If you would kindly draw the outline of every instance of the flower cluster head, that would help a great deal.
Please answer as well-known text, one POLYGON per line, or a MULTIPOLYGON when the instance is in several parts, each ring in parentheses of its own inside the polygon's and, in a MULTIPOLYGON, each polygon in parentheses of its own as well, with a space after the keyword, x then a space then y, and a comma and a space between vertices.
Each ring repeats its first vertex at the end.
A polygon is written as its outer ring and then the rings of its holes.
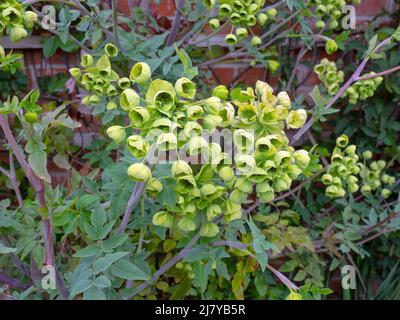
MULTIPOLYGON (((356 104, 359 100, 363 101, 371 97, 373 97, 375 92, 378 87, 383 81, 383 77, 379 76, 373 78, 359 81, 355 83, 347 89, 345 94, 349 99, 350 104, 356 104)), ((376 72, 371 72, 365 75, 368 76, 374 76, 376 72)))
POLYGON ((332 30, 339 28, 339 21, 342 15, 342 8, 348 4, 352 4, 357 5, 361 3, 361 0, 354 0, 350 1, 342 0, 311 0, 309 4, 315 8, 315 13, 319 18, 315 25, 319 29, 323 29, 327 27, 332 30))
POLYGON ((9 36, 11 41, 15 42, 20 40, 24 38, 28 35, 27 29, 32 29, 38 18, 36 13, 29 11, 25 11, 22 5, 18 1, 14 0, 3 0, 0 4, 0 36, 4 31, 9 36))
MULTIPOLYGON (((204 99, 196 99, 196 83, 185 77, 179 78, 174 84, 160 79, 151 79, 151 72, 147 63, 141 62, 134 65, 128 78, 121 78, 112 70, 110 60, 112 53, 108 52, 96 61, 90 56, 84 56, 82 60, 85 70, 75 69, 70 71, 91 94, 89 98, 91 103, 96 103, 92 95, 110 94, 109 87, 117 81, 119 89, 114 93, 119 99, 119 107, 128 114, 130 122, 128 126, 113 125, 107 129, 107 135, 118 144, 124 144, 127 150, 137 161, 129 166, 127 173, 131 179, 145 184, 145 190, 149 196, 157 198, 164 188, 162 178, 154 175, 148 163, 150 157, 155 157, 156 162, 151 164, 158 165, 165 155, 175 153, 176 157, 170 161, 171 166, 169 178, 172 182, 176 197, 173 203, 162 203, 162 209, 153 215, 153 224, 171 229, 172 233, 190 232, 200 228, 201 235, 205 237, 213 237, 219 233, 219 228, 214 219, 222 215, 226 222, 242 218, 242 204, 247 203, 249 196, 255 192, 261 202, 273 201, 276 193, 288 190, 293 182, 309 164, 310 156, 306 150, 296 150, 290 146, 284 129, 299 129, 305 124, 307 117, 306 111, 302 109, 292 109, 291 99, 285 91, 274 94, 273 88, 264 82, 258 81, 255 88, 236 88, 230 91, 223 85, 215 87, 211 96, 204 99), (222 149, 220 140, 214 142, 204 138, 204 134, 220 133, 225 130, 229 133, 230 145, 235 152, 233 157, 222 149), (206 161, 198 163, 192 160, 200 158, 206 161), (140 83, 140 86, 134 89, 134 83, 140 83), (132 134, 126 133, 133 128, 132 134)), ((116 48, 108 46, 111 51, 115 53, 116 48)))
MULTIPOLYGON (((231 26, 235 28, 235 32, 231 32, 230 34, 226 35, 225 40, 227 44, 232 45, 248 37, 248 35, 252 33, 250 29, 258 23, 262 26, 266 25, 268 21, 275 21, 277 15, 277 11, 275 8, 271 8, 264 12, 262 10, 266 0, 219 0, 217 5, 218 9, 218 18, 212 18, 209 22, 210 27, 215 30, 220 27, 221 23, 220 20, 230 21, 231 26)), ((254 46, 259 46, 262 41, 260 37, 253 35, 250 43, 254 46)), ((205 3, 207 7, 211 8, 216 5, 216 1, 208 0, 205 3)))
POLYGON ((373 161, 369 161, 372 157, 372 152, 367 150, 363 153, 364 163, 360 167, 360 177, 362 178, 363 184, 361 191, 364 194, 369 194, 379 189, 382 197, 386 199, 391 195, 391 189, 395 184, 396 180, 394 176, 391 176, 384 172, 387 167, 387 163, 383 160, 373 161), (366 162, 370 162, 369 164, 366 162))
POLYGON ((75 68, 71 68, 69 71, 72 76, 80 83, 82 87, 90 93, 90 94, 84 97, 82 101, 83 104, 95 104, 99 103, 102 96, 106 96, 109 101, 106 109, 114 109, 118 106, 111 100, 119 95, 119 91, 124 89, 130 87, 132 81, 128 78, 120 78, 118 74, 112 69, 110 59, 118 55, 118 49, 112 44, 107 44, 104 49, 105 53, 95 62, 94 58, 89 54, 84 54, 81 59, 81 66, 85 69, 75 68))
POLYGON ((357 176, 359 174, 361 163, 359 163, 359 157, 356 153, 356 145, 348 145, 349 141, 348 137, 346 135, 342 135, 336 139, 336 146, 332 153, 331 160, 331 164, 329 165, 327 173, 322 176, 322 181, 327 187, 325 192, 328 197, 337 198, 345 196, 346 190, 351 193, 358 191, 359 187, 359 180, 357 176))
POLYGON ((324 57, 319 64, 314 67, 314 71, 318 76, 320 80, 330 95, 335 95, 339 91, 341 83, 344 81, 344 75, 343 71, 338 71, 337 68, 336 63, 325 58, 324 57))

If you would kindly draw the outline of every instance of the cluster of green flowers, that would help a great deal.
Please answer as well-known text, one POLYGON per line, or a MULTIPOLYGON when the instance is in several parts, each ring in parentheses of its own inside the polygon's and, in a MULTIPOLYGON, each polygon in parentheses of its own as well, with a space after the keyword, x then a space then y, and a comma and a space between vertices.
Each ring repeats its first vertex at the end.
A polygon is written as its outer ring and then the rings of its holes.
POLYGON ((319 64, 314 67, 314 71, 318 76, 323 85, 327 88, 329 94, 334 95, 338 92, 341 84, 344 80, 344 74, 342 70, 338 71, 337 68, 336 63, 325 58, 324 57, 319 64))
MULTIPOLYGON (((118 96, 119 93, 116 86, 122 89, 130 87, 131 83, 131 79, 127 78, 120 78, 118 74, 112 69, 110 59, 118 55, 118 49, 112 44, 107 44, 105 47, 105 54, 95 63, 93 56, 86 54, 82 56, 81 65, 86 70, 82 70, 79 68, 71 68, 69 72, 82 86, 86 90, 91 94, 86 96, 82 100, 82 104, 95 104, 100 102, 101 96, 106 96, 108 99, 118 96)), ((114 109, 118 106, 111 99, 106 106, 108 110, 114 109)))
MULTIPOLYGON (((315 12, 318 17, 319 15, 319 20, 315 23, 316 28, 321 29, 325 28, 328 22, 328 29, 335 29, 339 27, 339 20, 342 15, 342 8, 347 5, 348 1, 344 0, 311 0, 310 3, 311 6, 315 7, 315 12)), ((362 0, 353 0, 348 2, 356 5, 360 4, 362 0)))
POLYGON ((5 31, 10 38, 12 42, 18 41, 26 37, 28 33, 26 29, 32 29, 38 18, 36 13, 29 11, 25 11, 22 5, 18 1, 14 0, 3 0, 0 4, 0 36, 5 31))
MULTIPOLYGON (((225 222, 242 218, 242 206, 255 188, 261 202, 273 201, 275 193, 289 189, 293 180, 297 178, 308 165, 311 158, 306 150, 296 150, 290 146, 284 130, 285 124, 288 128, 297 129, 303 126, 307 117, 306 111, 302 109, 292 110, 290 97, 284 92, 274 95, 273 90, 267 83, 258 81, 255 90, 251 87, 244 90, 237 88, 230 91, 224 86, 219 86, 214 89, 210 98, 195 100, 196 84, 187 78, 180 78, 173 84, 160 79, 152 80, 149 66, 142 61, 133 66, 129 84, 120 95, 119 106, 129 113, 130 125, 126 127, 116 125, 108 128, 107 133, 116 143, 125 143, 128 151, 140 161, 129 166, 127 173, 133 180, 145 183, 147 193, 155 198, 164 188, 160 180, 154 177, 148 164, 151 151, 155 151, 160 161, 164 154, 177 152, 177 156, 172 162, 170 178, 174 181, 177 203, 164 205, 162 210, 153 215, 153 224, 170 228, 172 233, 194 231, 201 225, 201 235, 212 238, 220 231, 213 219, 223 214, 225 222), (212 134, 222 130, 227 130, 237 151, 234 161, 221 147, 220 143, 211 143, 201 135, 205 132, 212 134), (131 87, 132 82, 140 83, 144 91, 143 98, 131 87), (206 159, 205 164, 193 164, 191 158, 200 156, 206 159), (133 128, 135 133, 127 137, 126 130, 133 128), (181 150, 188 159, 182 159, 181 150)), ((103 55, 96 64, 105 60, 103 55)), ((109 66, 107 74, 111 72, 109 66)))
POLYGON ((389 188, 394 186, 395 182, 396 182, 395 177, 389 175, 384 172, 384 170, 387 166, 386 161, 382 160, 377 161, 373 161, 368 165, 366 161, 372 159, 372 151, 366 151, 362 154, 365 161, 360 167, 361 167, 360 176, 363 181, 363 185, 360 191, 364 194, 367 194, 377 190, 379 188, 381 188, 381 196, 386 199, 391 195, 391 191, 389 188))
POLYGON ((340 137, 336 139, 336 146, 332 152, 331 163, 328 168, 327 173, 322 176, 322 181, 327 187, 325 192, 328 197, 337 198, 345 196, 346 190, 351 193, 357 192, 359 188, 358 182, 359 180, 357 176, 360 171, 359 157, 356 153, 356 145, 348 145, 349 141, 348 137, 345 134, 340 137))
MULTIPOLYGON (((249 30, 251 33, 251 27, 255 26, 258 22, 262 27, 269 21, 275 21, 277 14, 277 10, 273 8, 268 9, 265 13, 261 10, 265 4, 265 0, 219 0, 218 5, 218 14, 219 18, 214 18, 209 21, 210 27, 215 30, 220 27, 221 23, 220 20, 228 20, 235 28, 235 33, 232 32, 225 37, 225 42, 230 45, 233 45, 249 36, 249 30)), ((250 43, 254 46, 259 46, 262 41, 260 37, 253 35, 250 43)), ((210 8, 214 7, 216 4, 215 0, 208 0, 204 2, 210 8)))
MULTIPOLYGON (((359 100, 363 101, 371 97, 373 97, 375 92, 378 87, 383 81, 383 77, 379 76, 373 78, 359 81, 355 83, 347 89, 344 96, 349 98, 349 102, 352 104, 356 104, 359 100)), ((365 75, 368 76, 374 76, 376 72, 371 72, 365 75)))

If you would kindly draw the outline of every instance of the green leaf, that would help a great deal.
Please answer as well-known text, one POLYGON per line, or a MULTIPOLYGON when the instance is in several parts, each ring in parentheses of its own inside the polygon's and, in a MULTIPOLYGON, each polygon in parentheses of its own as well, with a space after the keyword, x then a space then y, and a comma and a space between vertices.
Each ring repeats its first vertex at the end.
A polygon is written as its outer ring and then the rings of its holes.
POLYGON ((102 251, 99 245, 91 245, 78 251, 73 255, 74 257, 83 258, 88 257, 95 256, 101 253, 102 251))
POLYGON ((0 254, 10 254, 8 253, 16 252, 17 250, 17 249, 9 247, 4 246, 1 242, 0 244, 0 254))
POLYGON ((91 288, 94 284, 93 281, 92 281, 85 279, 76 283, 76 285, 72 287, 70 294, 70 298, 72 298, 76 296, 78 294, 86 291, 91 288))
POLYGON ((51 182, 50 176, 47 170, 47 155, 43 148, 43 146, 36 143, 33 139, 29 138, 25 149, 29 154, 28 161, 34 172, 39 178, 49 183, 51 182))
POLYGON ((190 79, 192 79, 196 76, 198 75, 198 69, 197 67, 193 67, 192 62, 189 55, 186 53, 184 49, 178 49, 178 48, 175 44, 175 49, 178 56, 184 68, 184 72, 186 77, 190 79))
POLYGON ((103 257, 96 260, 93 264, 93 270, 95 274, 97 274, 106 270, 115 262, 125 256, 129 254, 129 252, 115 252, 117 253, 108 254, 103 257))
POLYGON ((58 47, 58 42, 59 44, 58 37, 54 36, 50 36, 50 37, 44 39, 43 44, 43 52, 45 57, 48 58, 54 55, 58 47))
POLYGON ((111 286, 111 282, 106 276, 102 275, 102 276, 97 277, 94 282, 94 285, 101 288, 107 288, 111 286))
POLYGON ((133 263, 126 259, 122 259, 118 261, 111 267, 111 273, 115 276, 119 277, 123 279, 132 280, 148 280, 150 279, 150 275, 149 275, 143 271, 133 263))

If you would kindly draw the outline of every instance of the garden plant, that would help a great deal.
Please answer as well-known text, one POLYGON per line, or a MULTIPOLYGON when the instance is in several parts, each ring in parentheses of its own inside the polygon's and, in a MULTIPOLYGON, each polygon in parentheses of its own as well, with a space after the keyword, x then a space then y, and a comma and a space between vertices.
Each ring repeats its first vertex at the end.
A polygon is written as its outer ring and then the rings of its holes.
POLYGON ((0 4, 0 148, 0 299, 110 299, 200 299, 309 300, 332 299, 400 299, 400 176, 399 172, 400 150, 400 72, 400 15, 394 11, 380 10, 375 18, 357 27, 357 10, 368 0, 180 0, 170 1, 174 9, 171 18, 154 14, 155 1, 3 0, 0 4), (33 58, 25 55, 21 45, 39 37, 40 52, 47 60, 74 56, 73 61, 63 60, 64 70, 55 76, 37 77, 33 58), (226 82, 217 71, 220 65, 236 65, 237 74, 226 82), (346 288, 344 269, 354 273, 354 280, 346 288), (55 166, 65 180, 55 180, 55 166), (33 70, 35 81, 26 77, 27 70, 33 70), (245 76, 256 69, 264 72, 252 74, 250 81, 245 76))

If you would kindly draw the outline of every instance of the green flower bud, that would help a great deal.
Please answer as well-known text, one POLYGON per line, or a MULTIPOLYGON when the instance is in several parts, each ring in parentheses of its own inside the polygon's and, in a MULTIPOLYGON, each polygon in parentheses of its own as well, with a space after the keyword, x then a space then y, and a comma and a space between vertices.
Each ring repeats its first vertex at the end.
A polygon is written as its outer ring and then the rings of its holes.
POLYGON ((257 111, 256 106, 248 104, 244 105, 240 105, 238 111, 238 116, 241 121, 246 124, 250 124, 254 123, 257 119, 257 111))
POLYGON ((339 22, 336 20, 331 20, 328 26, 329 28, 329 29, 333 30, 338 28, 339 26, 339 22))
POLYGON ((117 104, 115 102, 111 101, 107 103, 106 108, 108 111, 113 110, 117 108, 117 104))
POLYGON ((211 19, 209 22, 209 25, 212 30, 215 30, 219 28, 220 26, 220 21, 218 19, 214 18, 215 19, 211 19))
POLYGON ((148 110, 146 108, 140 107, 136 107, 131 110, 130 109, 129 115, 130 121, 132 126, 136 128, 141 128, 148 122, 150 118, 150 114, 148 110))
POLYGON ((362 185, 361 191, 363 194, 370 193, 372 190, 370 185, 364 185, 363 187, 362 185))
POLYGON ((152 222, 155 225, 164 227, 169 228, 171 228, 173 224, 174 219, 173 215, 165 211, 160 211, 153 215, 152 222))
POLYGON ((190 232, 196 230, 196 223, 194 219, 190 217, 187 216, 181 217, 178 222, 178 228, 181 230, 185 232, 190 232))
POLYGON ((248 32, 246 28, 237 28, 236 33, 236 35, 238 40, 242 40, 248 36, 248 32))
POLYGON ((286 300, 302 300, 302 295, 294 291, 290 290, 290 292, 288 296, 287 295, 286 300))
POLYGON ((201 154, 203 152, 208 152, 208 142, 202 137, 198 136, 194 136, 189 140, 188 147, 188 151, 189 155, 194 156, 201 154))
POLYGON ((324 16, 327 12, 327 7, 323 5, 318 5, 316 8, 316 9, 315 13, 320 16, 324 16))
POLYGON ((207 113, 215 115, 218 115, 222 106, 221 100, 217 97, 213 96, 209 98, 205 100, 204 99, 203 106, 204 108, 207 113))
POLYGON ((230 222, 242 218, 242 212, 241 205, 237 204, 234 203, 229 200, 228 200, 225 202, 224 219, 226 222, 230 222))
POLYGON ((266 14, 261 12, 262 13, 259 13, 257 17, 258 23, 262 26, 264 26, 268 20, 268 16, 266 14))
POLYGON ((235 204, 239 204, 239 205, 245 202, 247 198, 247 194, 241 191, 237 190, 233 190, 229 196, 229 200, 233 203, 235 204))
POLYGON ((342 135, 336 139, 336 145, 341 148, 345 148, 348 145, 349 141, 349 137, 348 139, 347 135, 344 134, 342 135))
POLYGON ((222 118, 218 115, 207 115, 207 116, 203 118, 203 127, 211 132, 213 132, 217 127, 221 125, 222 121, 222 118))
POLYGON ((320 30, 324 29, 325 27, 325 22, 321 20, 320 20, 316 22, 315 27, 320 30))
POLYGON ((186 110, 186 114, 187 118, 194 120, 196 120, 200 118, 204 112, 203 108, 201 106, 195 105, 193 106, 188 106, 186 110))
POLYGON ((389 198, 391 194, 391 191, 389 189, 385 188, 383 190, 382 188, 381 195, 381 196, 385 199, 389 198))
POLYGON ((254 149, 254 135, 251 133, 243 129, 239 129, 234 131, 233 136, 233 140, 235 145, 238 149, 238 150, 242 152, 246 151, 250 151, 254 149))
POLYGON ((385 162, 387 161, 381 160, 380 159, 377 163, 379 169, 382 170, 385 168, 387 163, 385 162))
POLYGON ((124 89, 122 90, 127 89, 130 87, 131 83, 130 79, 126 77, 125 77, 118 79, 118 84, 119 88, 124 89))
POLYGON ((212 93, 212 96, 219 98, 219 99, 224 101, 228 99, 229 95, 229 91, 224 85, 220 85, 216 87, 215 87, 212 93))
POLYGON ((90 96, 89 97, 89 101, 91 104, 95 104, 99 103, 100 99, 100 97, 96 95, 92 95, 90 96))
POLYGON ((177 138, 174 133, 161 133, 158 138, 156 142, 156 143, 158 150, 163 151, 176 150, 177 146, 177 138))
POLYGON ((100 76, 105 77, 109 77, 112 73, 111 65, 109 59, 109 57, 105 54, 97 61, 96 66, 100 76))
POLYGON ((257 36, 253 36, 251 40, 251 44, 253 47, 257 47, 257 46, 261 45, 262 41, 262 39, 261 38, 257 36))
POLYGON ((329 55, 338 51, 338 46, 335 40, 331 39, 330 38, 327 42, 326 40, 325 50, 328 55, 329 55))
POLYGON ((257 13, 260 9, 259 5, 255 3, 251 3, 248 7, 248 13, 252 14, 252 15, 257 13))
POLYGON ((203 225, 200 230, 200 235, 203 237, 207 237, 211 238, 216 236, 219 232, 219 228, 217 224, 210 222, 203 225))
POLYGON ((140 163, 136 163, 129 166, 127 172, 128 176, 133 180, 142 182, 146 182, 150 180, 152 176, 150 168, 145 165, 146 164, 140 163))
POLYGON ((284 166, 290 163, 291 159, 291 154, 287 151, 283 150, 279 150, 281 151, 276 152, 274 156, 274 162, 279 166, 284 166))
POLYGON ((175 89, 178 95, 184 98, 189 99, 193 99, 196 93, 196 84, 187 78, 183 77, 179 79, 178 79, 175 84, 175 89))
POLYGON ((31 124, 36 122, 38 118, 38 116, 36 112, 32 111, 27 111, 24 116, 25 121, 26 121, 31 124))
POLYGON ((106 132, 108 136, 118 144, 122 143, 125 139, 126 136, 125 129, 124 127, 117 125, 116 125, 108 128, 106 132))
POLYGON ((220 17, 224 17, 228 15, 232 12, 232 7, 228 4, 221 4, 221 6, 219 8, 219 15, 220 17))
POLYGON ((326 195, 329 197, 333 198, 337 198, 344 197, 346 193, 344 189, 341 187, 335 185, 331 185, 326 188, 326 195))
POLYGON ((383 183, 388 184, 390 179, 390 176, 387 174, 383 174, 381 179, 383 183))
POLYGON ((277 95, 278 101, 278 105, 281 105, 286 108, 289 109, 291 108, 291 100, 287 92, 283 91, 277 95))
POLYGON ((149 149, 149 145, 148 142, 138 135, 132 135, 127 138, 126 142, 128 151, 136 158, 140 159, 146 156, 149 149))
POLYGON ((11 41, 14 42, 16 42, 27 36, 27 31, 20 25, 12 25, 10 28, 9 36, 11 41))
POLYGON ((284 191, 289 190, 291 185, 292 181, 288 175, 282 175, 282 176, 275 178, 273 182, 273 187, 276 192, 280 192, 284 191))
POLYGON ((231 103, 225 103, 222 108, 219 112, 218 116, 220 116, 222 120, 222 121, 219 126, 226 127, 228 126, 233 122, 235 114, 235 110, 231 103))
POLYGON ((89 54, 84 54, 81 59, 81 66, 85 68, 91 67, 92 66, 94 62, 94 57, 89 54))
POLYGON ((153 197, 154 196, 161 192, 163 189, 162 183, 157 179, 155 178, 151 178, 148 183, 146 187, 146 191, 150 193, 153 197))
POLYGON ((187 123, 186 121, 183 131, 183 135, 185 139, 188 139, 194 136, 200 136, 203 130, 202 126, 197 122, 195 121, 188 121, 187 123))
POLYGON ((203 4, 204 4, 206 8, 210 9, 214 7, 216 3, 216 1, 214 0, 203 0, 203 4))
POLYGON ((267 60, 268 66, 268 70, 272 73, 274 73, 279 69, 280 65, 279 61, 273 60, 267 60))
POLYGON ((140 104, 140 98, 138 94, 132 89, 126 89, 122 92, 121 96, 120 101, 121 108, 125 111, 129 111, 139 106, 140 104))
POLYGON ((286 119, 287 127, 293 129, 298 129, 304 126, 305 123, 307 119, 307 114, 305 110, 303 109, 296 109, 298 110, 294 110, 290 111, 288 116, 286 119))
POLYGON ((206 212, 208 222, 209 221, 210 221, 222 214, 222 210, 220 206, 217 204, 212 204, 208 206, 206 212))
POLYGON ((107 45, 106 43, 105 49, 105 53, 110 57, 116 57, 118 55, 119 51, 117 47, 113 44, 112 43, 108 43, 107 45))
POLYGON ((193 175, 193 173, 192 169, 188 163, 182 160, 176 160, 172 165, 171 169, 171 173, 174 178, 177 178, 181 176, 189 175, 189 176, 193 175))
POLYGON ((243 154, 242 155, 238 155, 235 161, 235 162, 237 169, 244 173, 248 173, 252 171, 256 165, 255 158, 249 155, 243 154))
POLYGON ((298 150, 294 152, 294 157, 296 165, 303 169, 307 168, 307 165, 308 167, 310 161, 310 157, 307 151, 305 150, 298 150))
POLYGON ((4 19, 1 20, 6 21, 6 24, 10 25, 19 24, 22 22, 21 17, 22 19, 21 10, 19 10, 13 6, 7 6, 2 10, 1 15, 4 19))
POLYGON ((233 34, 227 34, 225 38, 225 42, 229 45, 234 45, 238 42, 237 37, 233 34))
POLYGON ((277 10, 275 8, 271 8, 267 10, 267 14, 268 18, 269 18, 273 20, 276 18, 277 14, 277 10))
POLYGON ((233 180, 235 176, 235 174, 233 168, 226 166, 219 170, 218 175, 222 178, 224 182, 229 182, 233 180))
POLYGON ((78 68, 71 68, 70 67, 69 72, 74 79, 79 80, 81 78, 82 74, 81 70, 78 68))
POLYGON ((36 13, 32 11, 25 11, 22 17, 24 26, 29 29, 32 29, 37 21, 38 19, 38 17, 36 13))
POLYGON ((359 190, 359 186, 356 184, 349 183, 348 185, 348 189, 350 193, 354 193, 358 191, 359 190))
POLYGON ((118 91, 117 90, 113 85, 109 85, 107 88, 106 92, 109 97, 113 97, 117 95, 118 95, 118 91))
POLYGON ((140 83, 147 82, 151 77, 151 72, 150 68, 148 64, 144 62, 138 62, 132 67, 129 78, 133 82, 140 83))
POLYGON ((322 183, 325 185, 331 185, 332 183, 333 178, 331 174, 324 174, 322 177, 322 183))

